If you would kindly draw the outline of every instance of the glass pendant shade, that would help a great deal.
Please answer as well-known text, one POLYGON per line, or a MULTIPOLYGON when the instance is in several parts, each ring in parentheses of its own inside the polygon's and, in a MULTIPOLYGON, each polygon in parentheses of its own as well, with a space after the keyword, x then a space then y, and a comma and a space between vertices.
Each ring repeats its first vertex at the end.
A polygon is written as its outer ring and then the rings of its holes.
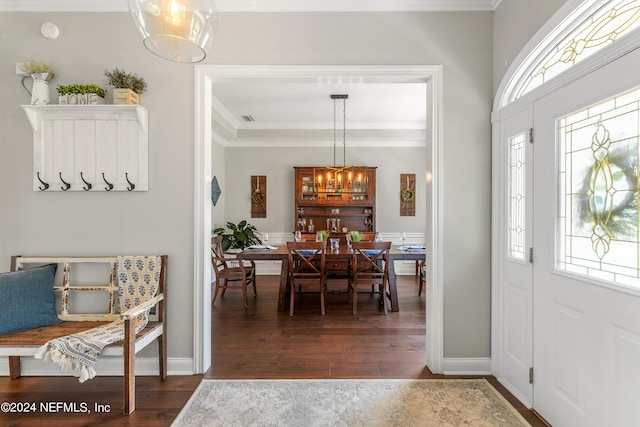
POLYGON ((159 56, 168 60, 181 63, 193 63, 202 61, 206 56, 206 49, 213 37, 217 28, 217 14, 213 0, 128 0, 130 13, 147 49, 159 56))

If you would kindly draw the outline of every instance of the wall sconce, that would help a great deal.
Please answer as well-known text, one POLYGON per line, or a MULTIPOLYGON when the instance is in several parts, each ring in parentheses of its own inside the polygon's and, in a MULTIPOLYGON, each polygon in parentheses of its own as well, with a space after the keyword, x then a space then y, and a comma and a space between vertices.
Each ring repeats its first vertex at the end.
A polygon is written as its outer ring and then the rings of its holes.
POLYGON ((213 0, 128 0, 130 13, 147 49, 162 58, 181 63, 193 63, 202 61, 206 56, 206 48, 212 39, 217 28, 217 14, 213 0))

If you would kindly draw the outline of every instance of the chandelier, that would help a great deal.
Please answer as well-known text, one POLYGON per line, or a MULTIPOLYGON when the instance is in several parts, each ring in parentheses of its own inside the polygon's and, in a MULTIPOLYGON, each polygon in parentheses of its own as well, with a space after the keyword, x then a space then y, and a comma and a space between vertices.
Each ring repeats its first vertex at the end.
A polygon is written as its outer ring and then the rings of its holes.
POLYGON ((333 94, 329 96, 333 101, 334 105, 333 120, 333 166, 326 166, 323 168, 314 168, 314 190, 317 198, 331 200, 337 200, 342 199, 344 195, 354 200, 364 200, 368 185, 368 168, 364 167, 346 166, 346 101, 348 98, 348 94, 333 94), (343 148, 343 159, 342 166, 336 165, 337 133, 338 133, 336 108, 338 100, 342 100, 343 114, 342 144, 343 148))
POLYGON ((193 63, 202 61, 206 56, 206 48, 212 39, 217 28, 217 14, 213 0, 128 0, 130 13, 147 49, 156 55, 168 60, 180 63, 193 63))

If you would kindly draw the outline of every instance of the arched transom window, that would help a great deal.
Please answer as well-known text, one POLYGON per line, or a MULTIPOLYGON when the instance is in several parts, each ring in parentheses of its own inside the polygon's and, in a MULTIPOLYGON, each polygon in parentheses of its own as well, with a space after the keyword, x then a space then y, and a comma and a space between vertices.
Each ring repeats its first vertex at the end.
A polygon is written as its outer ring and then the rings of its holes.
POLYGON ((509 83, 503 97, 502 106, 506 105, 560 74, 579 62, 634 30, 640 26, 640 0, 594 0, 586 1, 567 19, 549 34, 527 58, 521 65, 509 83))

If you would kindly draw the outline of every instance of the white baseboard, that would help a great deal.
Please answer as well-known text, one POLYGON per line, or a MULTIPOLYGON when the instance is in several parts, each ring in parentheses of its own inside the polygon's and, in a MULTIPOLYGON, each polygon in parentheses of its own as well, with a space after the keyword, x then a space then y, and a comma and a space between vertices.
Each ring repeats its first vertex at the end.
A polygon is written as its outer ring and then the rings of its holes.
MULTIPOLYGON (((26 376, 57 376, 70 375, 62 371, 53 362, 46 362, 30 357, 23 357, 21 361, 21 375, 26 376)), ((98 376, 123 376, 123 362, 122 357, 101 357, 94 367, 98 376)), ((167 363, 168 375, 193 375, 193 358, 168 358, 167 363)), ((141 376, 157 376, 159 372, 158 357, 136 357, 135 370, 136 375, 141 376)), ((0 376, 9 376, 8 357, 0 357, 0 376)))
POLYGON ((491 364, 491 358, 486 358, 444 358, 443 363, 443 373, 446 375, 492 375, 491 364))

